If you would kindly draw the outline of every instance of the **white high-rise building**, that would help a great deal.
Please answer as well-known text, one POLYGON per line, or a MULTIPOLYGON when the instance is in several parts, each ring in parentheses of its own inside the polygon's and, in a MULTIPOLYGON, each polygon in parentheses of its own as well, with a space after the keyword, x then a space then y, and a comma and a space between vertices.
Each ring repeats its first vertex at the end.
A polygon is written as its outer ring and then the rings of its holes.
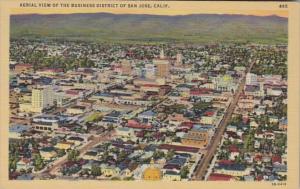
POLYGON ((176 56, 176 65, 179 66, 182 64, 183 58, 182 54, 178 53, 176 56))
POLYGON ((145 77, 148 79, 155 79, 155 68, 154 64, 146 64, 145 67, 145 77))
POLYGON ((257 83, 257 75, 252 73, 247 73, 246 76, 246 85, 256 85, 257 83))
POLYGON ((161 49, 160 54, 160 59, 165 59, 164 51, 165 50, 161 49))
POLYGON ((32 105, 31 108, 33 112, 42 112, 43 110, 44 109, 50 107, 54 105, 54 94, 53 89, 49 86, 44 87, 38 86, 40 87, 33 88, 32 91, 32 102, 31 100, 32 105))

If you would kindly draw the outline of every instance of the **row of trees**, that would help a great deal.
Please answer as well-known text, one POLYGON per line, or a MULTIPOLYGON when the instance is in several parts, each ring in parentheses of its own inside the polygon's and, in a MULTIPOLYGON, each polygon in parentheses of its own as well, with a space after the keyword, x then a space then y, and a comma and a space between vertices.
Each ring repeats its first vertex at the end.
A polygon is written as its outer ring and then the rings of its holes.
POLYGON ((41 68, 61 68, 65 70, 71 70, 76 69, 79 67, 94 67, 96 66, 94 62, 87 57, 86 56, 78 57, 80 58, 73 56, 72 58, 71 56, 67 57, 60 55, 48 57, 46 53, 47 52, 32 50, 34 51, 25 53, 24 59, 24 63, 32 64, 34 70, 37 70, 41 68))
POLYGON ((194 103, 192 108, 193 112, 197 115, 199 115, 206 111, 207 110, 212 107, 212 102, 199 101, 199 102, 194 103))

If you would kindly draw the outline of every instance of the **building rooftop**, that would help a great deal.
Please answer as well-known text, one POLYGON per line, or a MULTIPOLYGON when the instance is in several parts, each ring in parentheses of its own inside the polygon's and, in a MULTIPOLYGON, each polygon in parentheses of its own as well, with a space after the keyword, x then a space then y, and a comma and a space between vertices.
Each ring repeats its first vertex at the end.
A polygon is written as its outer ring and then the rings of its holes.
POLYGON ((119 117, 123 114, 119 111, 115 111, 115 110, 111 112, 108 114, 104 116, 106 117, 119 117))
POLYGON ((151 116, 152 117, 156 115, 156 113, 151 110, 149 110, 144 112, 143 112, 139 115, 142 116, 151 116))
POLYGON ((21 133, 27 131, 31 129, 31 127, 30 126, 22 125, 13 125, 9 127, 9 132, 21 133))

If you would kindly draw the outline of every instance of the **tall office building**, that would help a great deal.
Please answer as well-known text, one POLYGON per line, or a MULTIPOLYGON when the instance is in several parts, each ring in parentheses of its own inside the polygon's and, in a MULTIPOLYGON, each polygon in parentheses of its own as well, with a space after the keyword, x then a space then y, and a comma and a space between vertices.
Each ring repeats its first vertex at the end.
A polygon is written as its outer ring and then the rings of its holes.
POLYGON ((37 87, 32 89, 32 106, 31 108, 33 112, 42 112, 44 108, 50 107, 54 105, 54 93, 52 88, 48 86, 44 87, 37 87))
POLYGON ((178 66, 182 65, 183 58, 181 53, 178 53, 176 56, 176 60, 175 65, 178 66))
POLYGON ((144 69, 145 71, 145 78, 150 79, 155 79, 155 68, 154 64, 146 64, 144 69))
POLYGON ((160 55, 160 58, 158 59, 154 59, 153 61, 156 66, 156 76, 162 78, 168 77, 169 75, 170 69, 170 65, 169 60, 165 58, 164 52, 162 48, 160 55))
POLYGON ((164 51, 165 50, 161 49, 160 54, 160 59, 165 59, 164 51))
POLYGON ((257 75, 252 73, 247 73, 246 76, 246 85, 257 85, 257 75))
POLYGON ((130 61, 128 60, 122 60, 121 64, 122 70, 122 74, 125 75, 132 75, 132 66, 130 61))

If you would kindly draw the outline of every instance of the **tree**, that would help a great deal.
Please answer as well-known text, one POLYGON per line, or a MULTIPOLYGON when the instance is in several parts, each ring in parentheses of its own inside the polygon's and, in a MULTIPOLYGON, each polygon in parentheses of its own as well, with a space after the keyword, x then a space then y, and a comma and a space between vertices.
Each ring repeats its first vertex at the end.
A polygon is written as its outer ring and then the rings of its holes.
POLYGON ((165 156, 164 152, 157 150, 156 150, 153 155, 153 158, 156 159, 154 160, 159 159, 165 156))
POLYGON ((123 150, 119 153, 118 157, 118 161, 122 161, 126 159, 127 155, 128 154, 124 151, 126 150, 123 150))
POLYGON ((166 160, 167 158, 168 160, 172 158, 173 157, 175 153, 174 150, 170 150, 170 152, 169 150, 166 156, 166 160))
POLYGON ((107 129, 109 131, 115 130, 114 129, 113 125, 109 125, 107 129))
POLYGON ((20 171, 21 174, 25 174, 26 172, 26 170, 22 168, 20 171))
POLYGON ((91 175, 96 176, 100 176, 101 174, 101 168, 98 166, 93 165, 91 169, 91 175))
POLYGON ((61 157, 65 155, 66 154, 65 151, 66 150, 60 149, 57 150, 58 157, 61 157))
POLYGON ((226 160, 229 159, 229 152, 227 151, 221 150, 223 151, 219 152, 218 157, 218 159, 222 160, 226 160))
POLYGON ((129 181, 134 180, 134 177, 127 177, 123 178, 123 180, 129 181))
POLYGON ((221 67, 219 71, 220 74, 224 75, 226 73, 227 69, 223 67, 221 67))
POLYGON ((120 177, 113 177, 110 179, 116 181, 121 180, 120 177))
POLYGON ((34 157, 34 161, 33 159, 34 165, 34 169, 35 171, 39 171, 39 170, 43 169, 44 165, 45 165, 44 161, 41 156, 40 154, 35 154, 34 157))
POLYGON ((13 157, 9 159, 9 170, 12 172, 16 171, 17 165, 17 158, 13 157))
POLYGON ((245 148, 247 152, 253 152, 254 150, 254 146, 253 148, 254 142, 254 133, 252 132, 251 134, 250 132, 248 136, 247 134, 244 144, 244 150, 245 148))
POLYGON ((77 161, 80 153, 78 150, 72 149, 72 150, 68 152, 67 159, 70 161, 77 161))
POLYGON ((180 172, 181 178, 187 178, 188 174, 189 174, 189 170, 188 166, 184 166, 181 170, 180 172))
POLYGON ((104 161, 108 161, 107 160, 109 156, 109 155, 108 151, 105 151, 102 156, 102 160, 104 161))
POLYGON ((232 117, 231 120, 231 124, 233 125, 237 125, 241 123, 242 121, 242 115, 240 114, 237 115, 232 117))
POLYGON ((235 162, 237 163, 241 163, 242 161, 241 156, 239 155, 235 157, 235 162))
POLYGON ((193 111, 196 112, 202 112, 209 108, 210 106, 211 108, 211 104, 212 103, 208 102, 201 101, 196 103, 193 105, 193 111))

